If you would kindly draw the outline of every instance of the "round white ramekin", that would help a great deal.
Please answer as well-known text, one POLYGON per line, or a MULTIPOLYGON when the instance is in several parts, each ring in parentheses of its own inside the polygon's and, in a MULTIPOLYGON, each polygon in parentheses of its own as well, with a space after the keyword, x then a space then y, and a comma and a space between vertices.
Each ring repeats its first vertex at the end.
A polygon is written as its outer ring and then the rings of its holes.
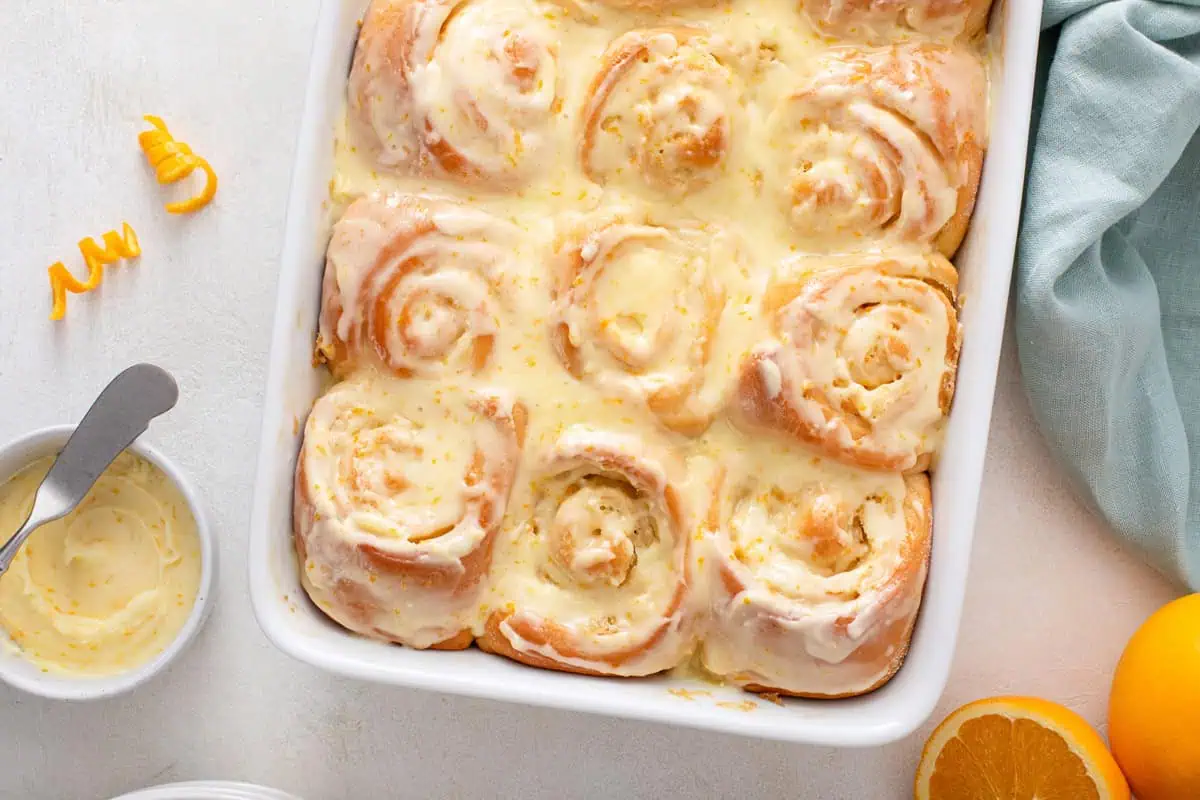
MULTIPOLYGON (((129 692, 161 672, 183 652, 203 626, 211 607, 217 572, 217 553, 215 544, 199 494, 179 468, 157 450, 136 440, 129 449, 161 470, 182 494, 196 523, 201 555, 201 578, 193 609, 174 641, 150 662, 118 674, 92 677, 77 677, 45 672, 24 658, 0 627, 0 680, 25 692, 47 698, 74 701, 96 700, 129 692)), ((37 430, 13 441, 0 449, 0 485, 21 469, 42 458, 57 454, 76 426, 62 425, 37 430)), ((8 536, 13 532, 3 531, 0 536, 8 536)))
POLYGON ((158 786, 137 791, 114 798, 112 800, 300 800, 294 796, 274 789, 238 782, 212 781, 197 781, 158 786))

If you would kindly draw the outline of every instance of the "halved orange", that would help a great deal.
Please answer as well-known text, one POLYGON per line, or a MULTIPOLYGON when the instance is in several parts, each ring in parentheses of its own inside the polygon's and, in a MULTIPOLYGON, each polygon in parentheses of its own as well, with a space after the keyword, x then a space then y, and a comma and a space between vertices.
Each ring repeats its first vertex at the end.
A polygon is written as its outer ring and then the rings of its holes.
POLYGON ((915 780, 916 800, 1128 800, 1131 794, 1121 771, 1099 735, 1081 716, 1058 704, 1032 697, 998 697, 975 701, 956 710, 941 723, 926 742, 915 780))

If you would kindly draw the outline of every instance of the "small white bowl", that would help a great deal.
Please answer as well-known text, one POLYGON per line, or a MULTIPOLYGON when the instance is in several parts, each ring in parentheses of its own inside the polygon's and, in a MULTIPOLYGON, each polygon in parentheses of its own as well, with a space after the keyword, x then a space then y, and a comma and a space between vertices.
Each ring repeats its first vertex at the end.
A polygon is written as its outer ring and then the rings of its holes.
MULTIPOLYGON (((0 680, 27 693, 53 699, 83 701, 107 698, 131 691, 162 671, 184 651, 202 627, 211 608, 217 570, 217 551, 199 495, 191 483, 176 465, 155 449, 136 440, 129 449, 161 470, 182 494, 195 521, 201 556, 201 577, 193 609, 174 641, 152 660, 136 668, 113 675, 90 677, 74 677, 48 673, 22 657, 5 632, 0 627, 0 680)), ((40 429, 17 439, 0 449, 0 485, 5 482, 21 469, 42 458, 57 454, 76 426, 63 425, 40 429)), ((0 532, 5 537, 12 532, 0 532)))
POLYGON ((144 789, 123 795, 112 800, 300 800, 292 795, 273 789, 239 782, 209 781, 198 781, 194 782, 178 783, 144 789))

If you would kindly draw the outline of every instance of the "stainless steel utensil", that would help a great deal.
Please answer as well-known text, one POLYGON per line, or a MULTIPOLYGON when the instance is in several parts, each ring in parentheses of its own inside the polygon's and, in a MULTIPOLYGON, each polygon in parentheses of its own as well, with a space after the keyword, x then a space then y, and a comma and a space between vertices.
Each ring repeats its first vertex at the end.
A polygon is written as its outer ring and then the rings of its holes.
POLYGON ((110 382, 96 399, 59 454, 37 491, 31 512, 21 527, 0 549, 0 575, 5 572, 28 537, 40 526, 66 516, 82 501, 96 481, 113 460, 147 429, 149 421, 174 407, 178 399, 178 387, 172 376, 164 370, 151 364, 139 364, 125 370, 110 382))

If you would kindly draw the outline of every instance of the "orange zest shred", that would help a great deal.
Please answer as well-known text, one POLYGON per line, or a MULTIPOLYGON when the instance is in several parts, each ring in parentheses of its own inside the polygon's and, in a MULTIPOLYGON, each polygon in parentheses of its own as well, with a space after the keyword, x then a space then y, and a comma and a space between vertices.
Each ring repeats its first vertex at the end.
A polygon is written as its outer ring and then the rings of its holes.
POLYGON ((53 304, 51 320, 62 320, 66 312, 66 295, 67 291, 77 294, 88 292, 99 286, 102 280, 104 267, 122 259, 132 259, 141 255, 141 249, 135 232, 128 223, 123 223, 121 232, 111 231, 102 234, 102 246, 90 237, 82 239, 78 245, 88 271, 86 281, 77 280, 60 261, 49 267, 48 271, 52 292, 53 304))
POLYGON ((205 159, 193 153, 189 145, 174 138, 161 118, 147 114, 144 118, 153 128, 139 133, 138 141, 150 165, 155 171, 158 182, 164 185, 177 182, 186 178, 199 168, 206 176, 205 184, 200 193, 184 201, 168 203, 165 207, 168 212, 175 214, 188 213, 200 209, 211 201, 217 190, 218 179, 215 172, 205 159))

